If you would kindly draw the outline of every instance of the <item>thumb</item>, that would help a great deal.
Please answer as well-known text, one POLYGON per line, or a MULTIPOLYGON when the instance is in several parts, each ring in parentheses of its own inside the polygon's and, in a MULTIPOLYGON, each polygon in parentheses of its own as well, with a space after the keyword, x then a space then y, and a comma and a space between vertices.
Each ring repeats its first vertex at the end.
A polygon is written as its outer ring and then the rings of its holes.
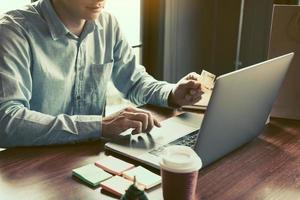
POLYGON ((186 80, 188 81, 184 81, 182 84, 185 88, 192 89, 196 89, 201 87, 201 83, 197 81, 193 80, 186 80))
POLYGON ((197 81, 199 79, 200 75, 195 72, 192 72, 188 74, 185 76, 186 81, 187 80, 192 80, 197 81))

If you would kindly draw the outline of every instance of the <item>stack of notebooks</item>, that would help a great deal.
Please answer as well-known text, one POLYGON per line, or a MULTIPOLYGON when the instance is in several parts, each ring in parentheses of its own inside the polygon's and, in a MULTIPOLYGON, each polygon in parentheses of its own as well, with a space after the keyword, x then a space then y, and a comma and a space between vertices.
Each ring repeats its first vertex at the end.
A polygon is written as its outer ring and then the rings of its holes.
POLYGON ((90 164, 74 169, 72 172, 73 175, 91 186, 95 187, 100 185, 103 189, 108 191, 118 196, 124 195, 129 186, 133 184, 134 177, 136 177, 136 181, 139 186, 144 189, 149 189, 161 183, 161 177, 150 171, 140 166, 135 167, 134 165, 111 156, 108 156, 98 161, 94 164, 90 164))

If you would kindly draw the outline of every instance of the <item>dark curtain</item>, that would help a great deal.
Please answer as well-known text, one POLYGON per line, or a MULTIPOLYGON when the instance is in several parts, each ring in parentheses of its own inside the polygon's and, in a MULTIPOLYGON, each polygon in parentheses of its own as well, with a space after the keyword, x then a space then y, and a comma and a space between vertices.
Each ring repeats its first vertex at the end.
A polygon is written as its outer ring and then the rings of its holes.
POLYGON ((163 59, 164 37, 164 14, 165 7, 164 9, 165 3, 164 5, 165 0, 143 0, 142 3, 142 15, 143 23, 142 21, 143 27, 142 34, 143 34, 142 38, 143 42, 143 54, 142 63, 146 68, 148 73, 149 73, 158 79, 163 79, 163 59))

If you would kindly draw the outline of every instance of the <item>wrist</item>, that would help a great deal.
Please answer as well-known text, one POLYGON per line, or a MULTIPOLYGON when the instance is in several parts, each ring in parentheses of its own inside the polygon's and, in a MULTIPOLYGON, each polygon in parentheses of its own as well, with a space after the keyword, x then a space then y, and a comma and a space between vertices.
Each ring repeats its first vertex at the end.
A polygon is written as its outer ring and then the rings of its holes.
POLYGON ((176 98, 173 96, 175 96, 173 90, 169 93, 168 100, 168 106, 171 107, 176 108, 180 108, 181 106, 176 102, 176 98))

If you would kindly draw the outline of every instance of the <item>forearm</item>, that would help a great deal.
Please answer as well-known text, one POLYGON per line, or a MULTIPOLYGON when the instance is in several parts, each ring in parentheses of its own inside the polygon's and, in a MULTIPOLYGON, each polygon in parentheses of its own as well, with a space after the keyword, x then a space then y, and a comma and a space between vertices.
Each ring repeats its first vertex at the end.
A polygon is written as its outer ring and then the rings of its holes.
POLYGON ((146 73, 132 86, 128 98, 132 101, 136 103, 137 102, 141 104, 152 104, 154 105, 167 107, 169 106, 168 101, 169 96, 172 90, 175 86, 166 82, 162 81, 158 81, 156 80, 151 76, 146 73))
POLYGON ((123 66, 121 67, 115 67, 113 73, 113 80, 117 88, 124 94, 126 98, 135 103, 139 105, 150 104, 167 107, 168 106, 168 98, 172 90, 175 86, 175 84, 171 84, 163 81, 158 81, 146 72, 144 67, 135 63, 135 57, 133 56, 129 63, 123 64, 122 61, 115 63, 115 66, 123 66))
POLYGON ((58 144, 71 143, 89 140, 99 139, 101 135, 101 116, 76 115, 72 116, 62 114, 57 116, 53 116, 30 110, 20 104, 15 102, 8 105, 1 105, 0 112, 0 147, 29 146, 43 145, 58 144))

